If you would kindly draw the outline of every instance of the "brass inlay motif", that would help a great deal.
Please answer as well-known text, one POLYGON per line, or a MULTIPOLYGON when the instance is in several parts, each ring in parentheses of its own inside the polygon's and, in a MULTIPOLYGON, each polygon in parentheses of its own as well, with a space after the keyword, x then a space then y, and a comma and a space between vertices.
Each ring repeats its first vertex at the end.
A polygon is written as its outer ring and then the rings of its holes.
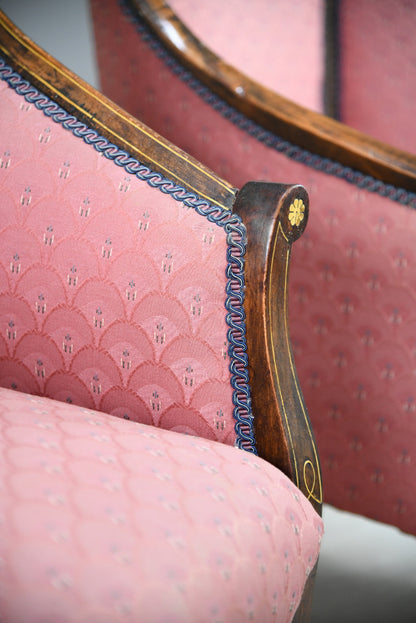
MULTIPOLYGON (((314 492, 317 479, 316 469, 314 464, 309 459, 304 462, 303 469, 303 477, 306 490, 308 494, 308 499, 312 498, 318 503, 322 503, 322 497, 320 494, 319 500, 314 492)), ((320 487, 321 485, 320 481, 319 483, 320 487)))
POLYGON ((302 199, 296 197, 291 205, 290 205, 288 218, 292 226, 296 226, 298 227, 303 220, 305 211, 305 206, 302 199))

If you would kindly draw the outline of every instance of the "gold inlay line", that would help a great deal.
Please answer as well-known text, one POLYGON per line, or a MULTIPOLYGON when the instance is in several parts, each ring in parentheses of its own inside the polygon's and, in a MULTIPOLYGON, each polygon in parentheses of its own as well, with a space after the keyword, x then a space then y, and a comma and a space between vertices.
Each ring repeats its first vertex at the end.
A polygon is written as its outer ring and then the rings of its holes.
MULTIPOLYGON (((110 111, 156 143, 200 172, 205 176, 211 179, 231 194, 234 194, 234 190, 227 184, 194 163, 190 161, 174 149, 157 138, 143 128, 114 108, 107 101, 103 101, 95 94, 94 90, 89 91, 80 82, 76 82, 74 78, 58 65, 38 52, 30 43, 23 40, 18 34, 11 30, 0 14, 0 25, 15 39, 23 46, 30 50, 30 52, 74 84, 88 95, 91 96, 110 111)), ((230 208, 199 191, 190 184, 181 179, 179 176, 150 157, 106 125, 57 89, 26 65, 19 58, 19 64, 30 74, 58 95, 64 100, 83 114, 89 116, 92 120, 132 149, 143 156, 193 190, 198 194, 226 210, 230 210, 230 208)), ((0 48, 8 57, 11 53, 0 44, 0 48)))
MULTIPOLYGON (((295 385, 298 398, 307 428, 314 455, 315 465, 309 460, 306 461, 303 467, 304 482, 310 498, 311 497, 318 503, 322 503, 322 483, 316 447, 313 438, 308 418, 306 413, 303 399, 302 399, 293 361, 289 339, 287 315, 288 285, 288 279, 290 248, 288 248, 286 254, 284 285, 284 312, 286 339, 286 343, 293 380, 295 385), (317 472, 317 478, 319 486, 319 497, 313 494, 313 487, 311 491, 305 479, 306 463, 312 467, 315 481, 317 472)), ((299 488, 299 477, 297 459, 294 448, 290 425, 283 398, 278 371, 272 322, 270 325, 273 362, 284 416, 288 432, 290 444, 295 465, 296 483, 299 488)), ((271 291, 272 277, 274 261, 279 233, 281 233, 284 239, 288 240, 284 233, 280 221, 274 241, 272 253, 272 267, 270 271, 269 282, 269 291, 271 291)), ((269 295, 269 318, 271 318, 271 298, 269 295)))
MULTIPOLYGON (((290 442, 291 450, 295 466, 296 484, 299 488, 300 485, 297 462, 291 431, 285 407, 280 381, 277 364, 273 329, 273 323, 271 322, 270 323, 271 343, 273 362, 282 407, 290 442)), ((269 293, 271 293, 274 261, 278 238, 280 231, 284 236, 280 221, 279 223, 277 232, 274 239, 273 246, 269 279, 269 293)), ((271 320, 272 316, 272 304, 271 297, 269 294, 269 319, 271 320)), ((289 258, 289 248, 286 255, 286 268, 288 264, 289 258)), ((283 293, 286 298, 286 286, 283 293)), ((286 269, 285 276, 285 281, 288 274, 286 269)), ((284 298, 284 306, 286 305, 286 301, 284 298)))
POLYGON ((284 302, 285 312, 284 316, 285 322, 285 330, 287 350, 288 352, 293 381, 294 381, 299 402, 301 406, 303 415, 307 428, 313 451, 318 478, 319 488, 319 500, 311 494, 309 495, 319 503, 322 503, 322 482, 317 452, 308 417, 305 410, 304 400, 302 398, 296 373, 292 355, 292 352, 289 340, 288 321, 288 314, 286 313, 288 296, 287 294, 288 286, 288 276, 289 264, 288 257, 290 250, 288 249, 287 254, 287 258, 285 270, 284 295, 284 302))

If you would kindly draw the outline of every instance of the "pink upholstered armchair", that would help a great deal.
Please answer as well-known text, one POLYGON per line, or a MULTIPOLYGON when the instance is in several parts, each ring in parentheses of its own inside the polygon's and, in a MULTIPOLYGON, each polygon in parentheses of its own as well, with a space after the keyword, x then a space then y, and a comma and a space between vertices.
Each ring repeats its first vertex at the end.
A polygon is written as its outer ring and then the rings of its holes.
MULTIPOLYGON (((416 158, 396 148, 411 149, 415 139, 413 113, 408 114, 413 97, 405 96, 414 85, 412 76, 414 3, 400 2, 256 2, 194 2, 171 0, 174 11, 162 0, 112 0, 105 5, 91 0, 103 91, 239 187, 248 174, 260 179, 294 179, 306 186, 314 205, 307 232, 294 250, 289 316, 297 367, 321 454, 326 501, 338 507, 371 517, 416 535, 416 510, 414 493, 416 434, 416 277, 415 273, 416 199, 416 158), (327 109, 322 97, 326 61, 333 61, 336 54, 340 63, 328 62, 333 77, 339 69, 342 119, 373 136, 365 135, 320 113, 327 109), (332 35, 329 58, 324 59, 325 3, 330 9, 339 5, 338 37, 332 35), (383 71, 379 80, 374 61, 381 55, 383 71), (408 51, 402 63, 397 60, 402 44, 408 51), (361 29, 364 19, 373 26, 361 29), (396 147, 375 140, 389 141, 396 147)), ((333 25, 336 15, 328 9, 326 27, 333 25)))
POLYGON ((320 511, 322 492, 318 455, 296 374, 287 329, 286 305, 291 244, 303 233, 308 217, 308 195, 300 185, 249 183, 239 191, 94 90, 27 39, 0 13, 0 463, 0 619, 6 623, 72 622, 77 623, 191 621, 307 621, 322 530, 320 511))

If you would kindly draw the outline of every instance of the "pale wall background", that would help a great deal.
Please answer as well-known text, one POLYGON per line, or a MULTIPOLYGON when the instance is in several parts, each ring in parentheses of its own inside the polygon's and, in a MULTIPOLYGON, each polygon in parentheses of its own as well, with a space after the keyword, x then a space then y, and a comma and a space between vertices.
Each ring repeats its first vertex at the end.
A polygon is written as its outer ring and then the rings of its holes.
MULTIPOLYGON (((324 510, 325 533, 320 560, 314 598, 312 623, 416 623, 416 538, 401 533, 397 530, 326 506, 324 510)), ((0 8, 28 35, 37 43, 93 86, 98 87, 99 83, 95 60, 88 0, 0 0, 0 8)))

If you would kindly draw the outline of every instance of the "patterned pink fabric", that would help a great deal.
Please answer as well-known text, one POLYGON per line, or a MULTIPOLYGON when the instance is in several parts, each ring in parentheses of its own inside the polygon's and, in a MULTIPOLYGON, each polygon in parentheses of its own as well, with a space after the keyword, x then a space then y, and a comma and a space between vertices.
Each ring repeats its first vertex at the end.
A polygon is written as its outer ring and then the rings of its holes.
POLYGON ((340 90, 341 120, 359 130, 401 149, 416 154, 416 125, 414 121, 414 103, 416 95, 416 48, 414 30, 416 15, 416 0, 367 0, 361 3, 354 0, 341 0, 340 5, 340 90))
POLYGON ((408 208, 298 163, 251 137, 202 100, 190 87, 174 75, 139 36, 134 25, 124 17, 117 17, 117 3, 107 3, 105 12, 93 2, 103 89, 106 93, 144 121, 198 158, 238 187, 248 179, 267 179, 273 181, 295 181, 304 184, 311 196, 311 211, 306 233, 294 247, 290 281, 290 324, 298 372, 317 440, 323 468, 325 499, 336 506, 370 516, 416 534, 416 499, 412 492, 416 474, 416 385, 416 303, 415 258, 416 214, 408 208))
POLYGON ((319 112, 323 112, 324 52, 324 27, 325 17, 323 0, 278 0, 257 0, 253 2, 237 0, 213 0, 196 3, 192 0, 170 0, 169 4, 179 17, 198 38, 221 58, 254 80, 276 92, 302 105, 319 112))
POLYGON ((156 622, 233 621, 250 619, 267 622, 291 620, 300 598, 306 578, 317 558, 323 523, 310 504, 284 475, 267 463, 243 451, 220 444, 119 419, 83 408, 0 388, 1 493, 0 498, 0 620, 10 623, 53 621, 57 623, 156 622))
POLYGON ((225 231, 194 210, 127 173, 24 100, 4 83, 0 84, 0 136, 2 159, 0 165, 1 217, 0 222, 0 385, 109 412, 121 417, 214 439, 230 444, 235 443, 232 389, 230 379, 225 301, 227 244, 225 231))

